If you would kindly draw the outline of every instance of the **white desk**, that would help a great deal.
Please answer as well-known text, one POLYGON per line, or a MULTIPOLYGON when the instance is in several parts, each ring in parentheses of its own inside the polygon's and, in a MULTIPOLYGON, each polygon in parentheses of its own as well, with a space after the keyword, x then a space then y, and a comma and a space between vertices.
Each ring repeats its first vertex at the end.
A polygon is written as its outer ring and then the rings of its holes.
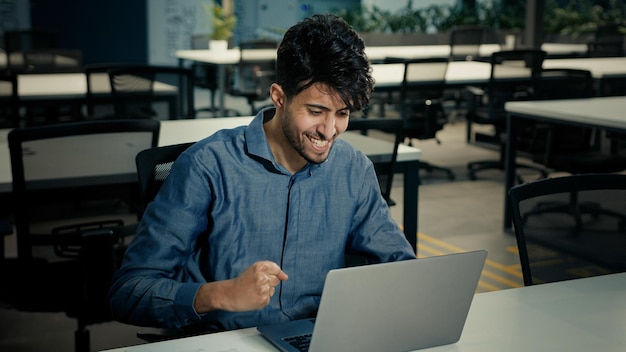
POLYGON ((507 192, 514 185, 515 165, 514 161, 517 155, 516 135, 517 131, 516 123, 520 118, 559 124, 565 124, 584 127, 595 128, 622 133, 626 133, 626 96, 619 96, 615 97, 602 97, 583 99, 553 100, 517 102, 509 102, 505 104, 505 109, 508 113, 506 152, 506 162, 504 200, 504 230, 511 229, 511 209, 508 199, 507 192))
MULTIPOLYGON (((460 341, 454 344, 427 349, 420 351, 454 351, 463 352, 508 351, 513 352, 544 351, 623 351, 626 344, 626 273, 618 274, 483 293, 475 295, 460 341)), ((229 351, 278 351, 258 333, 255 328, 245 329, 110 350, 116 352, 204 351, 208 352, 229 351)))
MULTIPOLYGON (((161 121, 161 127, 159 141, 159 146, 190 142, 194 142, 206 137, 220 130, 249 124, 253 117, 246 117, 217 118, 161 121)), ((411 245, 416 249, 416 236, 418 228, 418 220, 417 213, 418 205, 419 161, 421 157, 421 150, 404 145, 400 145, 398 150, 397 171, 404 174, 403 181, 404 190, 403 225, 404 231, 411 245)), ((365 136, 355 132, 346 132, 339 137, 349 142, 364 152, 373 161, 388 160, 393 143, 365 136)), ((7 138, 10 129, 2 129, 0 133, 0 196, 5 196, 10 194, 12 187, 11 164, 7 138)), ((97 180, 103 182, 103 178, 112 179, 116 183, 136 180, 136 170, 134 165, 117 165, 113 175, 109 169, 109 174, 97 180)), ((129 139, 128 143, 119 143, 128 146, 134 146, 133 141, 129 139)), ((60 180, 63 175, 57 175, 60 180)), ((119 152, 130 152, 127 150, 119 152)))
MULTIPOLYGON (((180 66, 184 65, 185 60, 217 65, 218 70, 218 104, 220 111, 224 112, 225 67, 239 62, 240 53, 239 49, 230 49, 222 52, 207 50, 180 50, 176 52, 180 66)), ((589 69, 596 80, 617 76, 626 76, 626 57, 614 58, 580 58, 567 59, 545 59, 544 67, 576 68, 589 69)), ((369 59, 373 61, 378 61, 390 56, 406 59, 436 57, 448 57, 450 53, 450 45, 417 45, 415 46, 370 46, 365 49, 369 59)), ((446 76, 446 84, 453 86, 461 86, 471 84, 483 84, 488 81, 490 74, 490 64, 485 62, 470 61, 460 62, 450 62, 446 76)), ((393 65, 384 65, 372 64, 372 74, 376 82, 376 87, 383 88, 391 88, 399 86, 402 80, 403 69, 401 64, 393 65)), ((543 43, 542 49, 553 55, 584 54, 587 49, 586 44, 543 43)), ((251 51, 250 57, 267 60, 275 58, 276 50, 272 49, 256 49, 251 51)), ((480 49, 481 56, 486 57, 490 56, 493 52, 501 50, 499 44, 482 45, 480 49)))
MULTIPOLYGON (((18 94, 21 100, 29 101, 36 100, 71 99, 85 99, 87 92, 87 85, 85 73, 47 73, 45 74, 22 74, 18 75, 18 94)), ((107 73, 92 74, 92 87, 94 94, 98 95, 103 94, 108 94, 112 91, 107 73)), ((154 90, 160 94, 168 94, 176 91, 177 87, 160 82, 155 82, 154 90)))

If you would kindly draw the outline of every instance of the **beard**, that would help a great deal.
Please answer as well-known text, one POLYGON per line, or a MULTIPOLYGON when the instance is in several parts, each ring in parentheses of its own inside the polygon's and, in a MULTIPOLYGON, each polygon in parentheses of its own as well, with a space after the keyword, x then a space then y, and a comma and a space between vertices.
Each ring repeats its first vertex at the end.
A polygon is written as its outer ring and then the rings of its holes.
POLYGON ((324 141, 329 139, 328 138, 321 136, 317 133, 313 132, 308 132, 300 133, 289 121, 293 121, 290 115, 286 110, 282 122, 282 129, 287 140, 297 153, 309 163, 314 164, 319 164, 323 162, 327 159, 329 154, 332 149, 332 146, 334 142, 334 136, 329 141, 330 145, 328 149, 323 152, 319 152, 307 147, 312 143, 309 137, 313 137, 324 141))

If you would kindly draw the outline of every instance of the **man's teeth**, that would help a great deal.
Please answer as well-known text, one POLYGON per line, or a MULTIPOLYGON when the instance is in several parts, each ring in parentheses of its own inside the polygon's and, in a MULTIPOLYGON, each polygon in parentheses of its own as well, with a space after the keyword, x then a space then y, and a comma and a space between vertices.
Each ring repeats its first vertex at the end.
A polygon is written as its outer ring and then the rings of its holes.
POLYGON ((327 145, 328 145, 329 141, 327 140, 323 140, 312 138, 311 137, 311 141, 315 144, 314 145, 318 147, 323 147, 327 145))

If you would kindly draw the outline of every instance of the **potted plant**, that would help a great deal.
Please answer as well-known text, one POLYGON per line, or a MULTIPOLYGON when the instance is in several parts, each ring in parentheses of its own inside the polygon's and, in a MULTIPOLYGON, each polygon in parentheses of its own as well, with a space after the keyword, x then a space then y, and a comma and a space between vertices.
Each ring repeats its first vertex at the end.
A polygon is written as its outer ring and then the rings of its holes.
POLYGON ((233 0, 222 0, 222 4, 221 6, 215 1, 211 4, 203 3, 203 7, 208 16, 211 18, 212 28, 212 33, 210 34, 209 49, 214 50, 226 50, 228 46, 228 40, 232 37, 234 28, 237 21, 234 11, 233 0))

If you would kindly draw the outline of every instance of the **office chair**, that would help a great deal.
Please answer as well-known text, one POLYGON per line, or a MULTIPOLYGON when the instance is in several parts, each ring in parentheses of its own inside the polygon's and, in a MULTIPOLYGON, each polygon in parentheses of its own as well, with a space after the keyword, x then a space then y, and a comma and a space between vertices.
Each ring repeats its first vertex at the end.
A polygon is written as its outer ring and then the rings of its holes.
POLYGON ((131 208, 137 200, 134 158, 139 151, 156 145, 161 123, 151 120, 111 120, 80 122, 13 129, 8 135, 13 185, 15 224, 18 254, 13 270, 7 270, 5 277, 15 292, 13 297, 17 308, 26 311, 61 311, 78 322, 75 338, 76 351, 89 351, 89 325, 111 320, 108 309, 108 287, 126 246, 125 239, 134 233, 135 224, 125 224, 120 199, 131 208), (41 287, 45 287, 45 294, 41 294, 41 287))
POLYGON ((149 148, 138 153, 135 160, 139 183, 140 203, 138 213, 138 219, 140 220, 146 207, 154 198, 160 189, 163 183, 168 176, 172 165, 179 155, 195 143, 190 143, 181 144, 149 148))
POLYGON ((233 96, 245 97, 250 107, 250 114, 255 115, 260 108, 256 108, 256 103, 269 99, 269 87, 274 83, 275 77, 275 59, 269 60, 262 60, 256 59, 250 53, 256 49, 277 49, 278 43, 274 41, 260 40, 255 41, 249 41, 240 43, 240 59, 238 64, 229 70, 229 77, 227 87, 229 94, 233 96))
POLYGON ((20 73, 74 73, 83 71, 83 54, 81 50, 73 49, 68 49, 53 48, 49 49, 33 49, 20 52, 23 57, 23 66, 18 69, 16 66, 12 68, 20 73))
MULTIPOLYGON (((626 169, 626 156, 619 149, 611 148, 604 148, 598 143, 605 142, 616 144, 623 140, 624 135, 608 132, 605 139, 591 128, 565 126, 561 125, 539 124, 538 129, 543 129, 542 135, 545 139, 546 148, 534 153, 534 160, 552 169, 574 174, 587 173, 608 173, 619 172, 626 169)), ((572 69, 545 69, 540 72, 536 94, 537 99, 577 99, 595 97, 594 80, 589 71, 572 69)))
POLYGON ((33 50, 46 49, 54 49, 58 48, 57 40, 57 34, 55 31, 43 29, 27 29, 23 30, 8 30, 4 32, 3 38, 7 59, 7 68, 9 71, 16 70, 20 71, 24 69, 24 58, 22 52, 33 50))
MULTIPOLYGON (((467 141, 472 140, 472 124, 476 123, 493 126, 495 131, 492 136, 485 137, 480 134, 476 134, 476 139, 483 138, 482 140, 498 146, 499 150, 499 160, 486 160, 470 162, 467 166, 470 179, 476 181, 478 171, 489 169, 504 170, 507 115, 504 106, 507 101, 524 100, 531 100, 537 72, 541 69, 543 61, 546 55, 546 51, 531 49, 520 50, 502 51, 493 53, 491 57, 491 64, 490 77, 485 89, 469 86, 466 90, 468 94, 467 131, 467 141)), ((542 177, 547 177, 547 172, 541 168, 523 164, 517 164, 517 168, 525 168, 539 172, 542 177)), ((518 182, 523 182, 518 174, 518 182)))
POLYGON ((626 192, 626 175, 614 174, 585 174, 543 179, 515 186, 509 190, 509 200, 512 207, 512 216, 525 286, 626 271, 626 192), (583 204, 595 204, 605 210, 603 213, 592 213, 575 220, 568 214, 560 213, 533 214, 538 205, 548 202, 568 203, 574 201, 570 205, 575 208, 583 204), (577 195, 575 199, 570 198, 572 193, 577 195))
POLYGON ((592 57, 624 57, 624 35, 621 33, 618 25, 599 25, 594 34, 594 38, 587 43, 587 56, 592 57))
POLYGON ((453 29, 450 33, 449 43, 450 47, 450 61, 467 61, 478 60, 480 57, 480 47, 483 42, 485 31, 484 27, 469 25, 467 26, 459 26, 453 29))
POLYGON ((16 128, 20 126, 20 121, 21 119, 19 109, 18 82, 16 75, 10 73, 6 70, 0 70, 0 128, 16 128))
MULTIPOLYGON (((412 139, 424 140, 433 139, 440 145, 437 133, 443 129, 448 120, 443 109, 442 102, 445 85, 445 78, 448 62, 446 58, 433 58, 431 59, 413 59, 404 61, 404 72, 400 92, 399 111, 404 122, 403 131, 403 136, 409 140, 409 145, 412 145, 412 139)), ((436 170, 444 172, 450 180, 454 180, 455 176, 452 169, 434 165, 426 161, 420 161, 420 168, 430 173, 436 170)))
POLYGON ((394 136, 394 142, 390 160, 386 161, 375 161, 374 165, 383 196, 389 206, 392 206, 396 204, 390 197, 392 189, 392 185, 394 176, 399 144, 404 140, 403 130, 404 122, 401 118, 351 118, 348 124, 347 131, 359 131, 367 135, 371 131, 377 131, 394 136))
POLYGON ((116 115, 115 114, 111 88, 108 72, 115 69, 125 68, 135 66, 141 67, 143 64, 127 62, 129 63, 103 63, 89 64, 84 66, 84 72, 86 80, 86 86, 87 88, 85 102, 86 111, 85 120, 114 119, 116 115))
MULTIPOLYGON (((177 158, 194 143, 184 143, 180 144, 149 148, 138 153, 135 160, 137 173, 139 184, 140 202, 137 213, 138 218, 140 221, 147 206, 154 198, 159 191, 162 185, 168 176, 172 165, 177 158)), ((137 332, 137 337, 148 342, 154 342, 161 341, 193 335, 198 332, 181 329, 144 328, 137 332)))
POLYGON ((195 118, 194 92, 193 85, 193 74, 190 69, 166 66, 142 65, 132 65, 127 67, 108 70, 109 79, 116 118, 159 119, 184 119, 195 118))
MULTIPOLYGON (((480 55, 480 48, 485 39, 486 31, 483 27, 475 25, 463 25, 455 27, 450 33, 449 40, 450 51, 449 61, 478 61, 483 59, 480 55)), ((449 119, 453 120, 458 116, 463 114, 466 103, 462 88, 447 88, 444 92, 444 100, 447 104, 449 102, 454 106, 449 113, 449 119)))

